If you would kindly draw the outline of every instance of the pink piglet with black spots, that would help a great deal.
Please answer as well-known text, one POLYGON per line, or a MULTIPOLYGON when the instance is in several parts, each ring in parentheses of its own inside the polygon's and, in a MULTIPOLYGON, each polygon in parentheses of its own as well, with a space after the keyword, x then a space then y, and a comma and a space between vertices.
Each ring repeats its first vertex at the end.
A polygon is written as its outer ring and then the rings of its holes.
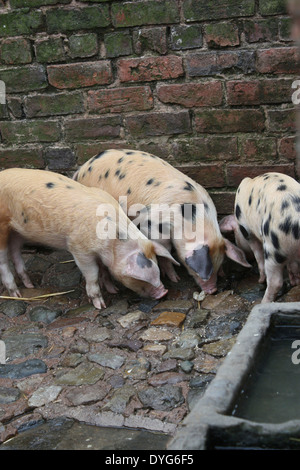
POLYGON ((292 286, 300 284, 300 225, 299 221, 300 209, 300 184, 294 179, 284 174, 278 173, 266 173, 253 179, 249 178, 243 179, 237 191, 235 202, 234 214, 226 217, 220 222, 220 229, 224 233, 233 231, 237 245, 246 253, 253 253, 258 265, 260 275, 259 279, 260 283, 268 282, 262 303, 274 301, 283 284, 283 276, 284 268, 287 267, 290 281, 292 286))

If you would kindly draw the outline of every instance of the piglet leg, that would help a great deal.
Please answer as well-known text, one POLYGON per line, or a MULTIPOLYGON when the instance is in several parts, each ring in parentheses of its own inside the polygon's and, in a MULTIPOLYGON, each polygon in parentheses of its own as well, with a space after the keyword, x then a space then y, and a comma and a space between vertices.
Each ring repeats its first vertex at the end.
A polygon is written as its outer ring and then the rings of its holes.
POLYGON ((300 284, 300 272, 298 263, 295 261, 296 262, 289 263, 287 267, 289 276, 290 282, 292 286, 295 286, 300 284))
POLYGON ((119 289, 115 286, 111 278, 110 274, 108 270, 103 264, 100 260, 98 260, 99 268, 99 281, 101 289, 104 286, 109 293, 113 293, 114 294, 118 293, 119 289))
POLYGON ((77 265, 80 270, 85 278, 86 282, 86 291, 89 298, 92 302, 95 308, 100 309, 103 307, 106 308, 104 300, 101 293, 98 281, 99 273, 99 267, 96 260, 94 256, 81 254, 75 254, 72 250, 72 254, 77 265))
POLYGON ((267 280, 267 288, 261 303, 273 302, 276 298, 276 296, 281 288, 283 284, 283 265, 277 264, 274 260, 268 259, 265 263, 265 268, 267 280))
POLYGON ((21 295, 19 291, 15 282, 14 277, 10 269, 9 265, 8 254, 8 249, 6 248, 2 248, 4 249, 0 249, 0 273, 2 281, 3 284, 8 291, 11 296, 16 297, 21 297, 21 295))
POLYGON ((260 283, 264 283, 266 279, 265 268, 265 264, 263 248, 262 244, 260 241, 253 237, 254 238, 248 241, 250 247, 254 254, 258 267, 260 276, 258 282, 260 283))
POLYGON ((25 265, 21 255, 21 250, 23 243, 23 238, 19 234, 15 232, 11 232, 9 239, 9 248, 10 252, 16 271, 23 283, 26 288, 33 288, 34 286, 31 281, 26 271, 25 265))

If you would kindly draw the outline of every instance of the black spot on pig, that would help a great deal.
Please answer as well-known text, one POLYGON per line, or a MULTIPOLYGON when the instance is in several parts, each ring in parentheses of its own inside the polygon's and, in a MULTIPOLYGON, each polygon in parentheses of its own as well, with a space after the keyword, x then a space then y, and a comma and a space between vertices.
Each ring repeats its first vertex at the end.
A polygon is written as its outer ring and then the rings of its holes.
POLYGON ((92 161, 93 161, 102 157, 106 152, 107 151, 104 151, 102 152, 97 155, 93 157, 92 161))
POLYGON ((286 261, 286 257, 280 253, 279 252, 275 252, 274 256, 277 263, 281 264, 286 261))
POLYGON ((146 268, 150 268, 152 265, 152 261, 145 257, 144 253, 138 253, 137 260, 137 265, 143 269, 146 268))
POLYGON ((260 204, 261 200, 262 199, 258 198, 258 202, 257 203, 256 208, 257 210, 260 204))
POLYGON ((271 216, 269 216, 268 220, 264 223, 263 230, 264 235, 267 236, 269 235, 270 224, 271 216))
POLYGON ((287 188, 288 187, 284 184, 282 184, 277 187, 277 191, 285 191, 287 188))
POLYGON ((116 169, 115 176, 116 176, 120 175, 120 171, 121 172, 119 168, 117 171, 116 169))
POLYGON ((292 196, 291 199, 295 209, 298 212, 300 212, 300 197, 296 196, 292 196))
POLYGON ((91 172, 92 170, 92 166, 89 166, 88 171, 91 172))
POLYGON ((66 188, 69 189, 73 189, 75 188, 69 185, 66 185, 66 188))
POLYGON ((46 187, 48 188, 52 188, 56 185, 54 183, 50 182, 48 183, 46 183, 46 187))
POLYGON ((293 235, 296 240, 298 240, 300 237, 300 228, 298 222, 296 222, 293 224, 292 231, 293 235))
POLYGON ((244 226, 240 225, 239 224, 239 228, 243 236, 246 240, 249 240, 250 236, 249 232, 247 230, 244 226))
POLYGON ((183 188, 184 190, 191 191, 195 190, 195 188, 190 182, 186 181, 185 182, 186 186, 183 188))
POLYGON ((252 202, 252 197, 250 194, 248 201, 248 205, 251 206, 252 202))
POLYGON ((289 203, 287 200, 284 200, 281 205, 281 212, 282 212, 287 208, 288 208, 290 204, 289 203))
POLYGON ((127 193, 129 196, 131 194, 131 190, 132 189, 128 188, 127 193))
POLYGON ((146 184, 149 185, 151 185, 154 181, 154 179, 152 178, 148 180, 146 184))
POLYGON ((264 251, 264 259, 267 260, 268 259, 270 254, 269 253, 265 248, 264 251))
POLYGON ((279 249, 280 247, 278 237, 275 233, 276 232, 271 231, 271 233, 270 234, 272 243, 275 249, 279 249))
POLYGON ((107 170, 104 176, 105 176, 106 180, 108 178, 110 171, 111 170, 107 170))
POLYGON ((122 173, 124 174, 120 174, 119 176, 119 180, 121 180, 125 178, 126 174, 122 173))
POLYGON ((121 163, 124 159, 124 157, 122 157, 118 159, 118 163, 121 163))
POLYGON ((187 203, 181 205, 181 209, 182 217, 186 218, 187 220, 191 220, 191 217, 194 222, 196 216, 197 210, 196 205, 194 204, 187 203))
POLYGON ((292 226, 292 222, 291 217, 287 217, 279 226, 279 228, 282 232, 286 234, 286 235, 290 233, 292 226))
POLYGON ((240 219, 241 214, 241 210, 239 205, 237 204, 235 208, 235 214, 238 220, 239 219, 240 219))
POLYGON ((101 181, 102 177, 102 175, 100 173, 98 180, 99 181, 101 181))
POLYGON ((127 151, 125 152, 127 155, 131 155, 135 153, 132 151, 127 151))

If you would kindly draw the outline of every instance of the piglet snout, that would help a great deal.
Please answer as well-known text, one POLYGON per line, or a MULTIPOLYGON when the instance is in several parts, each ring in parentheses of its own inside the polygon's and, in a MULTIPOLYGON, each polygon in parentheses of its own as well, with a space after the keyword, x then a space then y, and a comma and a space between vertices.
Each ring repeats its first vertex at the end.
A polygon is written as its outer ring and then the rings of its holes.
POLYGON ((147 294, 151 297, 155 299, 159 299, 166 295, 168 292, 167 288, 166 290, 163 284, 162 283, 157 287, 152 287, 147 294))

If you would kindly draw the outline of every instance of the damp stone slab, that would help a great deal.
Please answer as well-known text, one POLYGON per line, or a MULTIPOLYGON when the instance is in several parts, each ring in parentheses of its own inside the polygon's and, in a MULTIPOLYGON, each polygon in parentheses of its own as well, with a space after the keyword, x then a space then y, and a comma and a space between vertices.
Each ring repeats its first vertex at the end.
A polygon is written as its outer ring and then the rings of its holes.
MULTIPOLYGON (((300 339, 300 302, 292 302, 290 303, 274 303, 257 305, 252 310, 232 349, 228 354, 202 398, 197 402, 168 445, 168 450, 183 450, 254 449, 300 449, 300 418, 277 422, 260 422, 235 416, 234 410, 244 388, 264 357, 266 350, 266 344, 270 344, 270 335, 275 328, 280 327, 282 332, 285 327, 294 327, 295 337, 289 336, 291 363, 293 353, 292 344, 294 339, 300 339)), ((292 406, 293 401, 300 398, 291 393, 288 406, 292 406)), ((294 366, 300 370, 300 364, 294 366)))

